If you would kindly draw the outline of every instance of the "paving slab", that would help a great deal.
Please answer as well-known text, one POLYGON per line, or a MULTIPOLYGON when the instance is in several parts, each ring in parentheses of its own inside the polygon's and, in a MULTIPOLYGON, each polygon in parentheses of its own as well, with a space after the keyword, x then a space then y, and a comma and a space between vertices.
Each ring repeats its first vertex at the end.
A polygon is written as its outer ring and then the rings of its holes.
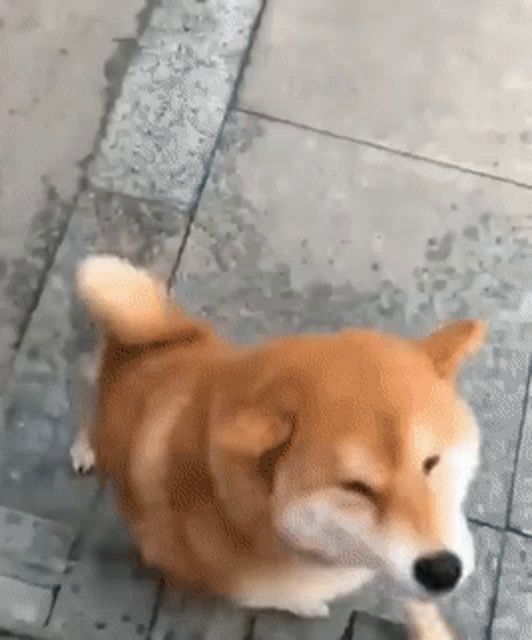
POLYGON ((532 539, 513 534, 508 534, 502 561, 502 569, 492 633, 491 640, 524 640, 532 636, 532 539))
POLYGON ((238 113, 229 121, 200 204, 175 285, 176 293, 188 307, 212 319, 223 332, 245 342, 277 333, 333 330, 348 325, 363 325, 417 335, 454 316, 477 316, 487 319, 491 325, 490 345, 463 377, 464 390, 476 406, 484 437, 482 472, 470 501, 470 515, 498 526, 505 522, 528 370, 527 356, 523 353, 530 342, 530 317, 525 308, 530 277, 523 266, 532 266, 528 238, 518 228, 532 205, 532 194, 523 189, 403 158, 312 132, 238 113))
POLYGON ((252 615, 247 611, 235 608, 231 605, 220 600, 209 599, 173 593, 164 595, 150 639, 151 640, 251 640, 249 635, 252 625, 252 615))
POLYGON ((462 166, 532 184, 532 120, 528 106, 532 98, 532 70, 528 62, 530 2, 522 0, 510 4, 492 0, 433 2, 407 0, 401 4, 401 11, 391 11, 387 0, 338 0, 333 12, 324 0, 269 0, 239 100, 241 106, 277 117, 462 166))
POLYGON ((93 335, 84 312, 75 298, 73 290, 75 269, 84 255, 94 252, 110 252, 130 258, 134 262, 148 267, 165 278, 169 276, 181 243, 187 218, 178 208, 139 201, 125 197, 86 193, 74 214, 52 270, 49 275, 38 306, 34 313, 23 344, 18 354, 9 391, 6 426, 0 449, 0 504, 50 519, 70 523, 77 523, 91 503, 96 487, 94 479, 75 477, 70 467, 68 450, 73 440, 77 418, 74 388, 80 359, 87 358, 93 346, 93 335))
POLYGON ((53 589, 26 583, 17 579, 4 576, 0 576, 0 620, 3 628, 8 628, 21 624, 36 626, 42 626, 46 623, 53 601, 53 589))
POLYGON ((37 518, 30 514, 0 507, 0 575, 16 577, 35 584, 52 586, 58 583, 67 566, 68 555, 75 538, 75 532, 72 528, 53 521, 37 518))
POLYGON ((183 208, 190 207, 197 195, 240 70, 262 4, 261 0, 213 0, 206 2, 187 0, 178 3, 166 0, 156 8, 152 22, 141 40, 141 48, 123 81, 121 97, 110 117, 98 156, 90 172, 92 183, 107 189, 145 198, 170 199, 183 208))
POLYGON ((0 107, 0 307, 0 387, 5 382, 15 346, 19 339, 21 328, 33 306, 44 270, 53 256, 84 172, 83 162, 92 152, 108 102, 119 81, 119 70, 136 36, 137 26, 136 14, 144 7, 144 0, 93 0, 88 3, 74 3, 69 0, 0 0, 0 16, 2 45, 0 107), (32 62, 24 62, 29 50, 32 62))
POLYGON ((134 561, 131 542, 124 527, 115 512, 112 497, 107 494, 91 519, 88 529, 85 533, 75 561, 71 566, 62 583, 48 625, 49 629, 67 639, 74 638, 89 640, 96 638, 103 640, 143 639, 147 636, 156 601, 158 588, 157 583, 147 575, 141 572, 134 561))
POLYGON ((348 640, 408 640, 408 633, 405 627, 386 621, 377 619, 361 612, 355 619, 351 638, 348 640))

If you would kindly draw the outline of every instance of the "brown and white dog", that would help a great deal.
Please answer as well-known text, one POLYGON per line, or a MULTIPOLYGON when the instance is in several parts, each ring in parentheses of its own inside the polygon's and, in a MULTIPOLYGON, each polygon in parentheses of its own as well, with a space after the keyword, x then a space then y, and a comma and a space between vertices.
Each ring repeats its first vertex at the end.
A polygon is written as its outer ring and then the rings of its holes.
POLYGON ((474 568, 474 547, 462 508, 467 489, 477 466, 479 438, 474 416, 456 390, 455 378, 462 362, 482 345, 486 328, 478 321, 456 321, 422 340, 409 340, 365 330, 347 330, 327 335, 306 335, 278 338, 256 347, 239 347, 222 340, 207 323, 191 318, 167 297, 165 287, 146 273, 117 258, 103 256, 86 259, 78 273, 78 293, 103 331, 92 426, 83 421, 72 450, 74 468, 87 472, 96 461, 97 471, 115 487, 120 509, 147 564, 160 570, 168 582, 219 593, 246 607, 284 609, 303 616, 327 616, 330 601, 361 588, 377 571, 387 573, 411 599, 409 610, 416 634, 430 640, 453 637, 430 603, 436 596, 455 590, 474 568))

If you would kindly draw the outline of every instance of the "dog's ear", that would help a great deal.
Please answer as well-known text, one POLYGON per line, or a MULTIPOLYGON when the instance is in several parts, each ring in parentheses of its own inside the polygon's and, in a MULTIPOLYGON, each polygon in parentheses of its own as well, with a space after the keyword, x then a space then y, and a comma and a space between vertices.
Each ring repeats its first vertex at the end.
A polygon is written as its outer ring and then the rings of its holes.
POLYGON ((479 350, 485 340, 486 332, 486 326, 483 322, 476 320, 463 320, 451 322, 418 343, 432 361, 436 370, 441 377, 451 379, 455 377, 464 361, 479 350))
POLYGON ((291 429, 289 417, 260 407, 239 408, 235 414, 218 426, 213 435, 213 442, 217 448, 228 451, 237 456, 257 460, 263 455, 279 446, 289 438, 291 429))
POLYGON ((288 449, 294 432, 296 419, 288 399, 286 386, 281 390, 277 384, 273 384, 245 404, 237 403, 232 406, 219 397, 212 412, 209 429, 209 464, 214 483, 215 491, 224 504, 225 510, 233 522, 243 530, 258 527, 262 518, 268 514, 268 501, 272 488, 276 466, 280 458, 288 449))

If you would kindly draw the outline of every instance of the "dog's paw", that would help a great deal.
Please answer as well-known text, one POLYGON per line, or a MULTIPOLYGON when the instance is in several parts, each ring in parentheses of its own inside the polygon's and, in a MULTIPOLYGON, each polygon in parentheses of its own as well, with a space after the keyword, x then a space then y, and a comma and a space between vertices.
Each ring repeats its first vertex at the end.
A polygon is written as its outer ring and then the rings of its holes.
POLYGON ((324 600, 279 598, 272 594, 262 594, 258 597, 255 593, 254 595, 241 596, 234 599, 237 605, 252 610, 275 610, 289 613, 302 618, 324 618, 329 616, 330 612, 328 604, 324 600))
POLYGON ((86 474, 92 471, 95 465, 95 453, 89 444, 82 440, 77 440, 72 446, 70 450, 70 454, 73 470, 79 474, 86 474))
POLYGON ((316 602, 308 602, 289 605, 288 610, 291 613, 302 618, 327 618, 330 614, 330 607, 323 601, 316 602))

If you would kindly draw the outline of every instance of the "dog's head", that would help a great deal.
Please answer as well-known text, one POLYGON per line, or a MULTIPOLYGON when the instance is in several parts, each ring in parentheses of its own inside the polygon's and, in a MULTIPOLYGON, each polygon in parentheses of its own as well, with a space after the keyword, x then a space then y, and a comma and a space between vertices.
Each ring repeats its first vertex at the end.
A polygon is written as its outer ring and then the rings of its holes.
POLYGON ((478 431, 473 415, 456 390, 455 377, 463 361, 480 347, 486 330, 479 321, 454 322, 423 340, 415 341, 363 331, 347 331, 331 336, 306 336, 275 341, 244 358, 234 369, 227 400, 216 414, 213 442, 215 477, 222 483, 225 502, 238 506, 239 496, 248 493, 237 508, 251 508, 265 498, 277 534, 293 548, 344 565, 367 565, 383 570, 415 596, 430 596, 453 590, 474 566, 474 547, 463 513, 463 502, 478 461, 478 431))

